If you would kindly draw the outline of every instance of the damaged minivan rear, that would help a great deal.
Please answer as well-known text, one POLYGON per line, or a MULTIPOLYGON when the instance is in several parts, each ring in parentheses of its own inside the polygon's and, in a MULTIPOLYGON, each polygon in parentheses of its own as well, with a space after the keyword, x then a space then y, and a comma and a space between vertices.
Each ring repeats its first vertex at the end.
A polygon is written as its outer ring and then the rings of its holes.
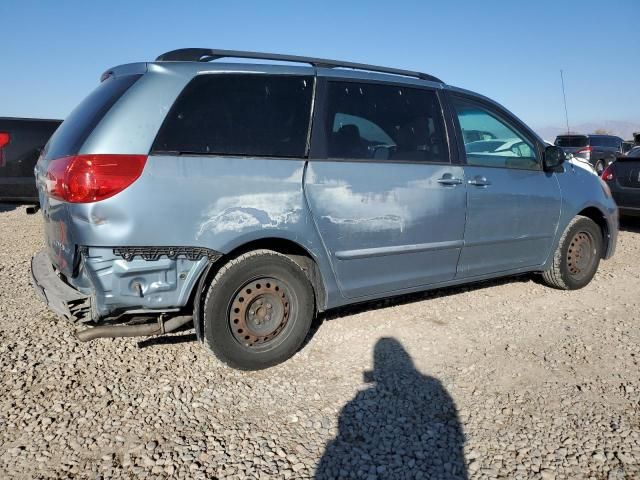
POLYGON ((560 289, 580 289, 591 281, 601 260, 614 255, 617 233, 617 209, 607 186, 596 177, 565 163, 561 147, 545 145, 539 137, 503 107, 477 94, 449 86, 430 74, 315 58, 204 49, 183 49, 163 54, 154 62, 123 65, 104 72, 98 87, 65 119, 45 148, 35 169, 45 233, 45 248, 33 257, 31 272, 34 289, 55 313, 79 324, 78 339, 162 334, 192 323, 199 340, 226 364, 243 369, 267 368, 288 359, 302 345, 315 314, 334 307, 401 294, 528 272, 540 273, 547 284, 560 289), (281 63, 224 63, 210 60, 233 56, 281 63))
POLYGON ((89 328, 77 333, 80 340, 165 333, 195 319, 197 335, 228 363, 241 368, 261 368, 282 361, 296 350, 306 335, 317 305, 321 308, 327 301, 315 295, 333 295, 320 286, 320 266, 329 275, 330 267, 324 262, 313 263, 308 254, 321 246, 305 211, 302 187, 315 81, 312 67, 230 65, 189 62, 158 62, 124 65, 105 72, 98 87, 67 118, 46 147, 35 169, 45 232, 45 248, 32 258, 32 279, 36 291, 55 313, 89 328), (212 298, 222 291, 234 305, 229 319, 227 302, 212 298), (229 338, 212 333, 220 319, 229 338), (218 308, 211 322, 204 322, 204 310, 218 308), (224 281, 211 292, 211 286, 225 268, 224 281), (219 262, 222 256, 239 264, 219 262), (262 134, 252 136, 259 126, 262 134))

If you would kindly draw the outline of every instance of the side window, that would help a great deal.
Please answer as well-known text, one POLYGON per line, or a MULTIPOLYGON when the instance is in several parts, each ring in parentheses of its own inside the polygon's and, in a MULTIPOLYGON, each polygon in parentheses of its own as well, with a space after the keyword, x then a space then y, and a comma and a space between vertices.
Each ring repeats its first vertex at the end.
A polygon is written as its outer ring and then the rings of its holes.
POLYGON ((440 105, 436 94, 432 91, 401 86, 347 82, 329 82, 327 98, 326 139, 328 158, 416 161, 423 162, 448 163, 449 158, 444 127, 440 105))
POLYGON ((313 85, 313 76, 277 76, 258 74, 223 74, 203 74, 196 77, 190 82, 171 108, 154 143, 153 151, 174 151, 198 154, 240 155, 290 157, 303 157, 306 153, 313 85))
POLYGON ((467 157, 467 164, 471 165, 520 169, 539 169, 540 165, 537 156, 535 146, 527 137, 486 107, 475 103, 454 97, 453 101, 461 128, 467 157))

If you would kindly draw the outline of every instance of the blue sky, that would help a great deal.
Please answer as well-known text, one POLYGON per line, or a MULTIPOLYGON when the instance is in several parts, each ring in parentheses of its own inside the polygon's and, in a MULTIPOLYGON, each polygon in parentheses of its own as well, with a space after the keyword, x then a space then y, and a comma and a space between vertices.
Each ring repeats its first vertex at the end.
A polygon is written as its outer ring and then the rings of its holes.
POLYGON ((480 92, 497 100, 534 127, 564 125, 564 116, 559 71, 564 70, 570 121, 574 123, 609 120, 640 122, 640 0, 578 1, 425 1, 269 1, 259 2, 171 1, 57 1, 1 0, 0 5, 0 116, 63 117, 97 85, 100 74, 111 66, 130 62, 151 60, 164 51, 187 46, 265 51, 333 58, 419 70, 435 74, 448 83, 480 92))

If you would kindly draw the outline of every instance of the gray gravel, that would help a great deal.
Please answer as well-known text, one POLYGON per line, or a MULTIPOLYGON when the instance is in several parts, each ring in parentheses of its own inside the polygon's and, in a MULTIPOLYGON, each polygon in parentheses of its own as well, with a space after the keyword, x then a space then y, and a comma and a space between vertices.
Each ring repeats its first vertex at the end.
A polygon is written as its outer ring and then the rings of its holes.
POLYGON ((616 258, 603 263, 594 283, 579 292, 553 291, 525 278, 447 290, 337 312, 325 318, 304 348, 289 362, 266 371, 243 373, 223 367, 197 343, 191 330, 154 340, 118 339, 79 344, 73 337, 74 327, 51 314, 38 301, 28 285, 29 256, 42 245, 41 216, 26 216, 24 209, 0 208, 0 478, 404 478, 455 478, 616 479, 640 477, 640 223, 630 225, 622 232, 616 258))

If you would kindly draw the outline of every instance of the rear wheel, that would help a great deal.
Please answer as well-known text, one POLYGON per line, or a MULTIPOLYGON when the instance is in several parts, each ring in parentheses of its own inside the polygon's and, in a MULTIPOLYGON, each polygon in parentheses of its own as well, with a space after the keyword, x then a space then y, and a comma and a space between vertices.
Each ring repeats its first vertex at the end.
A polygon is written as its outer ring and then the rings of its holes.
POLYGON ((232 367, 247 370, 257 370, 275 365, 291 357, 301 345, 309 330, 314 313, 314 296, 312 287, 301 267, 287 256, 270 250, 257 250, 242 255, 226 264, 214 278, 208 290, 204 306, 204 335, 206 345, 220 360, 232 367))
POLYGON ((547 271, 542 273, 542 277, 546 284, 555 288, 569 290, 580 289, 589 284, 596 272, 602 255, 603 245, 603 236, 599 226, 591 219, 581 216, 577 216, 570 223, 564 233, 555 252, 552 265, 547 271))

